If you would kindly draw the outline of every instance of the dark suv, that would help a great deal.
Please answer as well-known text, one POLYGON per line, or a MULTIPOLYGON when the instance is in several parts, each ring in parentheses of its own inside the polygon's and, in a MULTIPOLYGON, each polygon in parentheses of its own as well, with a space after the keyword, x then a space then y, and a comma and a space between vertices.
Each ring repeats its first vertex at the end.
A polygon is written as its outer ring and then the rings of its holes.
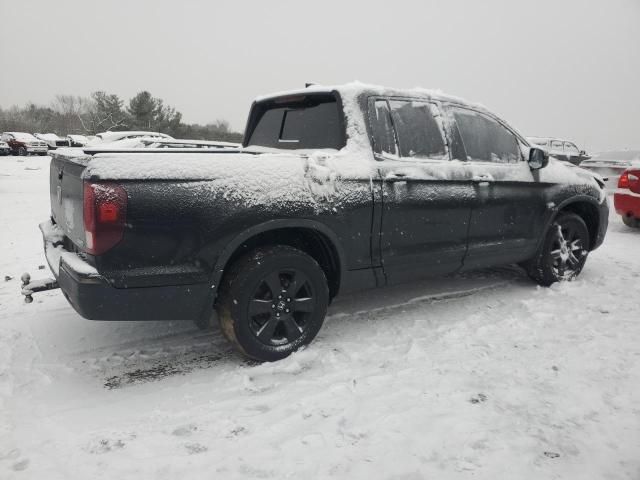
MULTIPOLYGON (((260 360, 278 360, 311 341, 321 327, 329 302, 339 294, 487 266, 518 263, 541 285, 574 278, 583 268, 589 252, 603 243, 609 211, 602 184, 587 172, 549 158, 501 119, 478 105, 424 90, 394 90, 355 84, 337 87, 315 87, 257 99, 251 108, 242 146, 213 152, 200 149, 89 150, 79 155, 70 151, 54 153, 51 165, 51 219, 41 225, 48 263, 71 305, 85 318, 108 320, 192 319, 205 326, 217 315, 225 334, 242 353, 260 360)), ((25 285, 23 293, 31 295, 41 283, 25 285)))

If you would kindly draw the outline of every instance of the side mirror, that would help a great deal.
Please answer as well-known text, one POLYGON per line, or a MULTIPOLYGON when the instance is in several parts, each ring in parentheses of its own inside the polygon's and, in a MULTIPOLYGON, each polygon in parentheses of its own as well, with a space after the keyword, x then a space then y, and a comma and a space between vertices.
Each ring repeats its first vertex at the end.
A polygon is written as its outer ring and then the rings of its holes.
POLYGON ((579 154, 582 156, 586 156, 587 154, 585 150, 580 150, 579 154))
POLYGON ((549 155, 544 150, 535 147, 531 147, 529 154, 529 158, 528 163, 531 170, 537 170, 543 168, 547 166, 549 161, 549 155))

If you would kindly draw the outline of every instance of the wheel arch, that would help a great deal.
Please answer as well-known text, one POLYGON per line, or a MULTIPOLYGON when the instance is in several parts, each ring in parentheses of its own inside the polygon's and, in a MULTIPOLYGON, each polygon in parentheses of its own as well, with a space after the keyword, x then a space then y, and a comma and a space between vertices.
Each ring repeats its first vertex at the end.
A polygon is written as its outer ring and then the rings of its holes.
POLYGON ((545 235, 551 225, 560 214, 569 212, 574 213, 581 217, 587 226, 589 233, 589 250, 593 250, 596 239, 597 239, 600 226, 600 221, 599 205, 596 199, 587 195, 581 195, 566 200, 555 208, 555 214, 551 216, 545 228, 545 235))
POLYGON ((214 297, 217 297, 218 289, 225 273, 237 258, 247 252, 261 246, 278 244, 291 246, 300 249, 316 260, 325 273, 329 286, 330 298, 335 297, 339 291, 345 267, 344 253, 337 236, 332 230, 322 223, 311 220, 284 220, 271 220, 247 229, 229 242, 216 261, 211 280, 214 297))

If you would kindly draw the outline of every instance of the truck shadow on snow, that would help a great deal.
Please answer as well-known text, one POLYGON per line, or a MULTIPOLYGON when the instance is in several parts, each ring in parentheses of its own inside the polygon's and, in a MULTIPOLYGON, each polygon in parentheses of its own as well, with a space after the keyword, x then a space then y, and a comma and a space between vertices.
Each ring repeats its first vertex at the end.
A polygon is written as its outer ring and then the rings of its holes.
MULTIPOLYGON (((104 379, 104 388, 116 389, 188 374, 194 371, 227 365, 251 367, 259 363, 244 358, 233 350, 217 328, 206 333, 194 328, 193 330, 182 331, 146 341, 137 341, 132 344, 122 343, 120 348, 101 358, 84 361, 104 379)), ((419 283, 389 287, 341 297, 330 306, 324 329, 331 329, 332 320, 349 316, 349 328, 358 329, 363 320, 368 322, 379 313, 390 314, 405 309, 409 305, 423 305, 435 302, 450 301, 489 292, 509 284, 530 282, 518 267, 500 267, 433 279, 419 283)), ((147 322, 139 328, 146 328, 147 322)))

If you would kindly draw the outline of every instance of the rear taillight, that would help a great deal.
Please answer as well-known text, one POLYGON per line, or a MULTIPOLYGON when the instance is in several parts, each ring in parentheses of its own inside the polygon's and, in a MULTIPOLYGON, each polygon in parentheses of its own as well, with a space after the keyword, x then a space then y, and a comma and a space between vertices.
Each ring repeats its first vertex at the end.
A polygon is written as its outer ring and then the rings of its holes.
POLYGON ((85 181, 83 203, 84 210, 85 250, 92 255, 100 255, 115 246, 122 238, 126 219, 127 193, 121 185, 113 183, 96 183, 85 181))
POLYGON ((636 170, 626 171, 620 176, 618 183, 618 188, 630 189, 635 190, 640 188, 640 172, 636 170))

